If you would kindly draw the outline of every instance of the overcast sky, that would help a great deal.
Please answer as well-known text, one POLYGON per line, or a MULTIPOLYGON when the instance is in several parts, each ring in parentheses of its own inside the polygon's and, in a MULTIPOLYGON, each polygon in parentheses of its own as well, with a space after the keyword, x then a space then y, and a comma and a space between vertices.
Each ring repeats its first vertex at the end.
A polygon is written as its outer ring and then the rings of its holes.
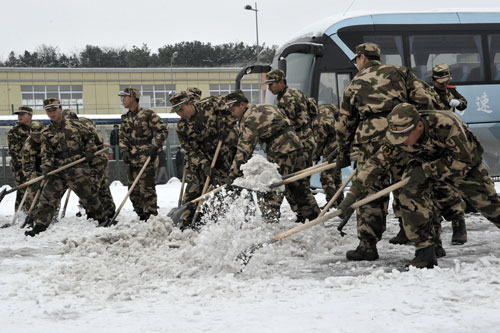
MULTIPOLYGON (((134 45, 141 46, 144 42, 155 52, 161 46, 178 42, 196 40, 218 44, 230 42, 243 42, 247 44, 256 44, 255 12, 242 9, 247 3, 255 7, 255 1, 237 0, 51 0, 3 0, 0 27, 2 38, 0 45, 0 59, 4 60, 11 50, 19 54, 25 50, 33 51, 41 44, 57 46, 61 52, 69 53, 78 52, 88 44, 100 46, 123 47, 129 48, 134 45)), ((370 4, 389 6, 393 8, 407 9, 411 7, 423 9, 442 4, 446 1, 422 0, 415 1, 401 0, 314 0, 257 0, 259 27, 259 42, 269 46, 285 42, 299 30, 328 16, 344 13, 347 9, 354 10, 363 10, 370 4)), ((497 6, 498 0, 457 0, 450 2, 459 8, 470 5, 489 7, 497 6)))

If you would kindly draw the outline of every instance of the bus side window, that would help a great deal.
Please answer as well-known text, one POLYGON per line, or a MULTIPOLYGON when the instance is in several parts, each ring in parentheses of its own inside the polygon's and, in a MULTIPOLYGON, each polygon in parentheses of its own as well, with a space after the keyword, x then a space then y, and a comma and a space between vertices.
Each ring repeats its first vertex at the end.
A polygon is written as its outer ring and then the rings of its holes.
POLYGON ((490 55, 491 67, 491 74, 492 80, 496 81, 500 81, 500 34, 490 34, 492 35, 488 35, 488 42, 490 55))
POLYGON ((345 88, 351 79, 350 74, 346 73, 324 72, 320 74, 320 80, 318 96, 318 105, 333 104, 339 107, 345 88))

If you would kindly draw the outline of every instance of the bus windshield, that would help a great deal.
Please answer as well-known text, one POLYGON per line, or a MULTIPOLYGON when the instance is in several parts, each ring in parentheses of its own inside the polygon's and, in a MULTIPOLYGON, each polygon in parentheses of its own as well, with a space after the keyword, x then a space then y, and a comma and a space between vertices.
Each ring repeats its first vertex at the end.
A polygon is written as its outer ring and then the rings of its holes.
MULTIPOLYGON (((315 59, 315 55, 311 54, 293 53, 286 56, 287 66, 286 77, 287 85, 292 88, 298 89, 305 93, 308 96, 310 96, 311 88, 311 81, 315 59)), ((267 90, 265 101, 268 104, 275 104, 275 97, 267 90)), ((273 68, 277 68, 277 59, 273 64, 273 68)))

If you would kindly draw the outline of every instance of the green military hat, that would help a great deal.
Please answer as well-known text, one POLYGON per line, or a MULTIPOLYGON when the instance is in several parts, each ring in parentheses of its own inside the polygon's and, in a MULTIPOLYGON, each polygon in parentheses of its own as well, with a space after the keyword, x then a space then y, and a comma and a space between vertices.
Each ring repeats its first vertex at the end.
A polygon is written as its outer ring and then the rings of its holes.
POLYGON ((44 127, 44 125, 42 121, 36 120, 31 123, 30 136, 36 139, 38 139, 41 137, 41 133, 44 127))
POLYGON ((436 81, 440 83, 448 83, 451 79, 451 75, 449 70, 449 66, 446 64, 438 64, 433 66, 432 71, 432 78, 436 81))
POLYGON ((416 109, 414 105, 407 103, 402 103, 394 107, 391 113, 387 116, 388 124, 388 128, 386 132, 386 137, 391 144, 398 145, 404 143, 410 134, 416 127, 420 119, 420 114, 416 109))
POLYGON ((243 102, 248 103, 248 100, 244 94, 241 90, 236 90, 231 93, 224 96, 224 101, 227 106, 230 106, 235 103, 239 102, 243 102))
MULTIPOLYGON (((367 56, 371 56, 380 57, 380 53, 381 54, 379 45, 375 44, 376 43, 366 42, 368 43, 363 43, 356 46, 355 51, 355 57, 359 56, 359 55, 363 54, 367 56)), ((352 61, 356 60, 355 59, 354 57, 351 61, 352 61)))
POLYGON ((49 98, 44 100, 43 105, 45 110, 52 110, 61 107, 61 104, 59 99, 57 98, 49 98))
POLYGON ((193 96, 184 91, 177 93, 172 97, 169 100, 172 107, 171 112, 180 112, 182 109, 182 105, 189 102, 194 100, 193 96))
POLYGON ((17 114, 24 113, 33 114, 33 109, 31 107, 27 106, 20 106, 16 112, 13 113, 17 114))
POLYGON ((186 92, 190 95, 197 96, 198 98, 201 97, 202 93, 202 91, 196 87, 191 87, 186 90, 186 92))
POLYGON ((266 74, 266 79, 265 84, 271 83, 274 82, 278 82, 282 80, 286 79, 286 75, 285 75, 284 71, 283 71, 279 69, 276 69, 271 71, 266 74))
POLYGON ((127 88, 126 88, 117 95, 120 96, 129 96, 133 97, 140 100, 141 94, 139 90, 135 88, 129 88, 131 87, 127 88))

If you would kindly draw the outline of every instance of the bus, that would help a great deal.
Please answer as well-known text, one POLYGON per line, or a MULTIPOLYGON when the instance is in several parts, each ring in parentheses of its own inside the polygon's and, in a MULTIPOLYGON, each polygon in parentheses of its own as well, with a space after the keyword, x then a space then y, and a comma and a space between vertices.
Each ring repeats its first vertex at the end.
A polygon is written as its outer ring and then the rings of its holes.
MULTIPOLYGON (((387 12, 373 13, 350 13, 331 17, 303 31, 278 49, 271 67, 286 71, 287 85, 302 90, 307 96, 316 98, 319 104, 339 104, 346 86, 357 72, 356 68, 350 61, 354 56, 355 45, 366 42, 374 42, 381 46, 381 63, 407 66, 421 79, 430 83, 433 65, 444 63, 449 65, 452 77, 451 84, 457 86, 457 90, 468 100, 468 107, 462 112, 456 112, 467 126, 473 131, 485 148, 483 159, 493 177, 500 177, 500 8, 494 11, 483 10, 479 12, 444 11, 396 13, 387 12)), ((266 103, 275 104, 274 96, 266 94, 266 103)))

